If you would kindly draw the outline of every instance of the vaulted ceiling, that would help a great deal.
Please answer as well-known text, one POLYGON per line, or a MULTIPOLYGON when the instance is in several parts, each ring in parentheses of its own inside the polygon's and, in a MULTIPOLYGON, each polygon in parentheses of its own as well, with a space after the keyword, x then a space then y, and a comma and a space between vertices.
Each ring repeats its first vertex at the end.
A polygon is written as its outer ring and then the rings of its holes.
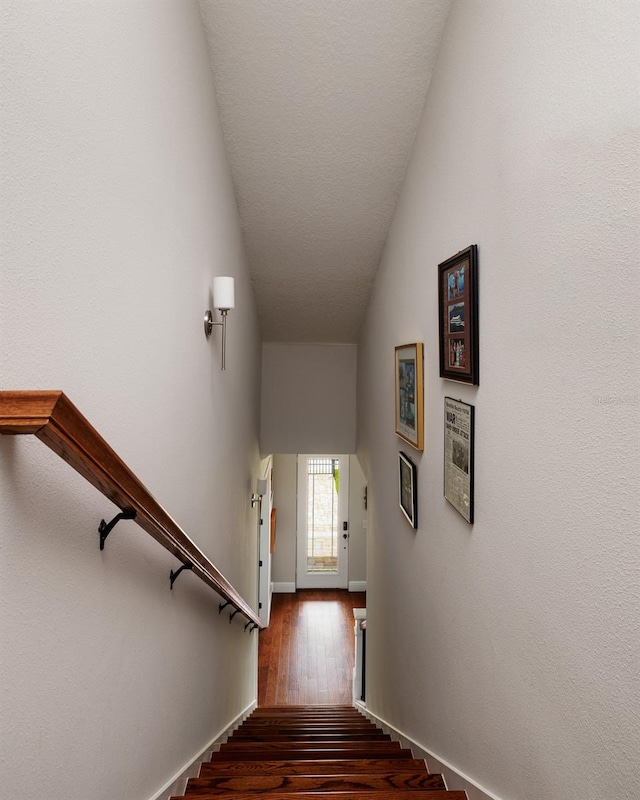
POLYGON ((217 95, 264 341, 356 342, 415 137, 450 0, 201 0, 217 95))

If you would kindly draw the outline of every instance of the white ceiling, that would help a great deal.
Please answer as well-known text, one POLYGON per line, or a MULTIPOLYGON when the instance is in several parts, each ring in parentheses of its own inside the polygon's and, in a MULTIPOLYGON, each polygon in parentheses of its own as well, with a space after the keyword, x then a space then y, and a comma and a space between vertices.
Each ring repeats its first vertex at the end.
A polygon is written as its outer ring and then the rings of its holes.
POLYGON ((265 341, 318 342, 356 342, 414 140, 450 0, 201 0, 219 106, 259 311, 262 336, 265 341))

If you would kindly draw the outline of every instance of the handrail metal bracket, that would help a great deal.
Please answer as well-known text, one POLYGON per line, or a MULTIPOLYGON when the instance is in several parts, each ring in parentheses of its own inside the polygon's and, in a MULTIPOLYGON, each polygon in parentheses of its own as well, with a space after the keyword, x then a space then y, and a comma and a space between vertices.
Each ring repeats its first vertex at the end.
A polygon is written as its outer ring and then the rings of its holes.
POLYGON ((230 601, 226 601, 225 603, 221 603, 219 606, 219 614, 229 605, 231 604, 230 601))
POLYGON ((108 523, 103 519, 101 521, 99 527, 100 545, 100 549, 102 552, 106 540, 112 530, 119 521, 123 519, 135 519, 137 512, 134 510, 125 510, 118 514, 108 523))
POLYGON ((193 565, 189 562, 185 562, 179 569, 175 571, 171 570, 170 573, 170 589, 173 590, 173 585, 175 581, 182 571, 187 570, 193 570, 193 565))
POLYGON ((233 619, 238 612, 239 614, 239 609, 235 608, 234 612, 230 614, 230 619, 229 617, 230 624, 233 620, 233 619))

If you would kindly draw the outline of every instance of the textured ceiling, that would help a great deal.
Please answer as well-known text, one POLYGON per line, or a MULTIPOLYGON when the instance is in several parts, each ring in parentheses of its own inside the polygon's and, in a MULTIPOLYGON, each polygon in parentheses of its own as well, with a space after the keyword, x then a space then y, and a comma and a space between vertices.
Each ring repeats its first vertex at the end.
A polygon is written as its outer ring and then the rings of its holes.
POLYGON ((450 0, 201 0, 221 117, 258 307, 264 341, 356 342, 410 154, 450 0))

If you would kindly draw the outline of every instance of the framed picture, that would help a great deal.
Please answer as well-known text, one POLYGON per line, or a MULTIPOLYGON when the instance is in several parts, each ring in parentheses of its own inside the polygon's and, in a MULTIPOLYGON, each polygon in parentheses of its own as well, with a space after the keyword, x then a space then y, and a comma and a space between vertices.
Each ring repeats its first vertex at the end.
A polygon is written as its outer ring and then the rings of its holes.
POLYGON ((440 377, 476 385, 479 384, 478 304, 477 265, 477 245, 472 245, 438 265, 440 373, 440 377))
POLYGON ((474 406, 446 396, 444 402, 444 495, 447 501, 471 524, 474 520, 474 406))
POLYGON ((421 343, 414 343, 395 347, 395 433, 418 450, 423 450, 423 348, 421 343))
POLYGON ((404 453, 399 452, 399 504, 402 511, 413 528, 417 528, 417 490, 416 486, 417 474, 417 470, 416 466, 404 453))

